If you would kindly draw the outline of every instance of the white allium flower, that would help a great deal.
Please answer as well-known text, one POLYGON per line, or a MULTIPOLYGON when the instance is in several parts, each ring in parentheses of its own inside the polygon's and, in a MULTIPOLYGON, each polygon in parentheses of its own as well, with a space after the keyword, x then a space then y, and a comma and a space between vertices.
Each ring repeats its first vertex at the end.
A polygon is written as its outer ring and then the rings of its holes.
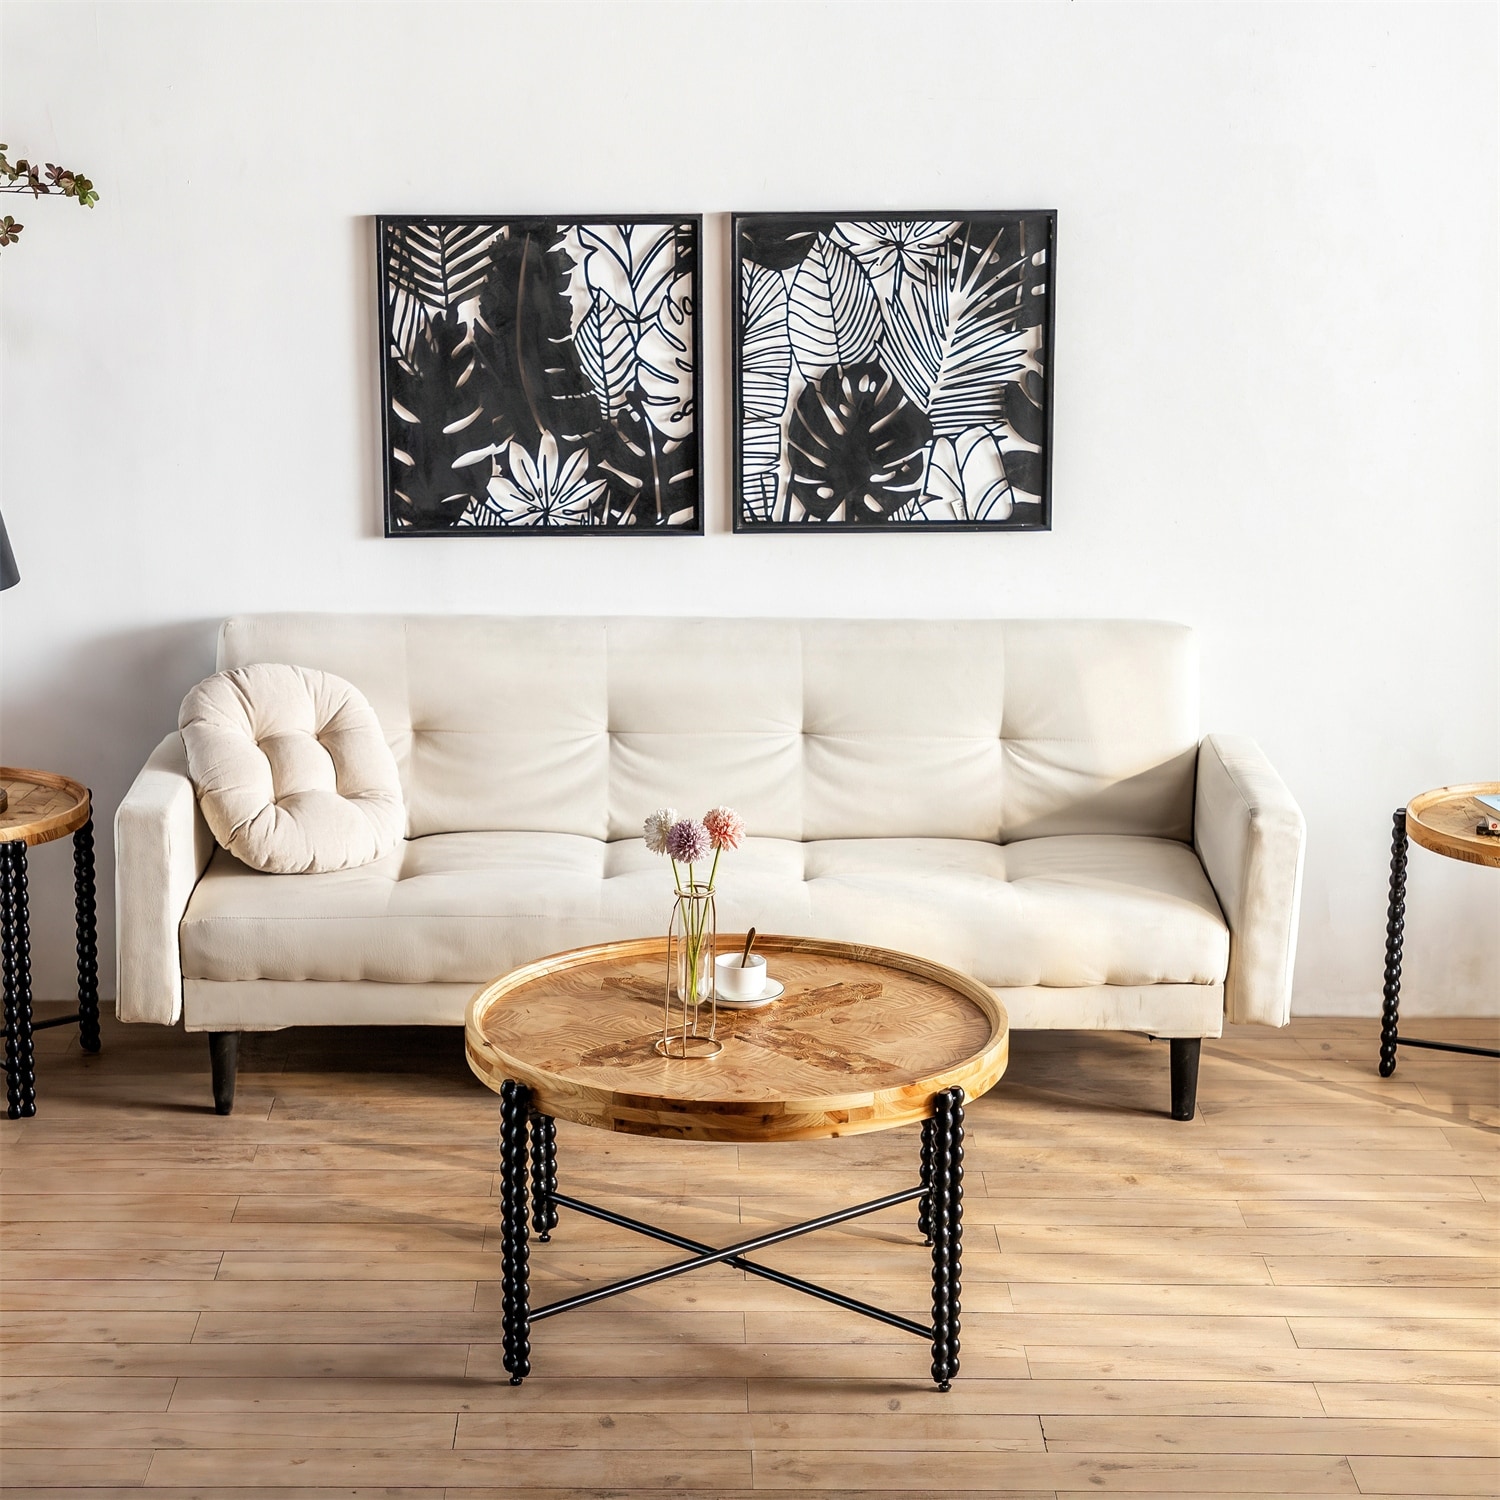
POLYGON ((660 855, 666 852, 667 833, 678 820, 678 814, 674 808, 662 808, 653 812, 645 819, 644 828, 645 845, 649 852, 660 855))

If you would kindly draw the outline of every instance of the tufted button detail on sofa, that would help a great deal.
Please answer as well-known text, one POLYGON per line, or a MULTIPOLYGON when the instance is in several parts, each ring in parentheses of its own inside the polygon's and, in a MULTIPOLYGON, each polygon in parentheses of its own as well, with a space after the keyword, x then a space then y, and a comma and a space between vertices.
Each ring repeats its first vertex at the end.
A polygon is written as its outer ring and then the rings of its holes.
POLYGON ((178 721, 203 816, 218 843, 243 864, 261 872, 283 874, 329 872, 362 866, 392 853, 405 835, 405 809, 397 765, 369 703, 354 685, 332 674, 284 664, 260 663, 216 674, 189 691, 178 721))

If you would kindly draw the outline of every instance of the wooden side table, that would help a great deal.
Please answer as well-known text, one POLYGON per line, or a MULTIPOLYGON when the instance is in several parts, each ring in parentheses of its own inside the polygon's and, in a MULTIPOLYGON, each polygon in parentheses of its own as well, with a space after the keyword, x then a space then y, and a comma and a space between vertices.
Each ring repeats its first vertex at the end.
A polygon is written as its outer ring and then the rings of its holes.
POLYGON ((95 879, 91 796, 87 788, 67 777, 41 771, 0 767, 0 789, 6 793, 6 807, 0 811, 0 971, 3 975, 7 1112, 10 1119, 36 1115, 33 1031, 78 1022, 82 1049, 95 1054, 100 1048, 98 1002, 95 879), (27 848, 61 838, 73 834, 79 1008, 75 1014, 36 1023, 32 1017, 27 870, 27 848))
POLYGON ((1398 1036, 1398 1021, 1404 923, 1407 852, 1409 839, 1440 855, 1473 864, 1500 867, 1500 837, 1477 834, 1476 825, 1486 811, 1475 799, 1481 795, 1500 795, 1500 781, 1445 787, 1426 792, 1394 812, 1379 1075, 1389 1077, 1395 1071, 1398 1045, 1500 1058, 1500 1050, 1398 1036))

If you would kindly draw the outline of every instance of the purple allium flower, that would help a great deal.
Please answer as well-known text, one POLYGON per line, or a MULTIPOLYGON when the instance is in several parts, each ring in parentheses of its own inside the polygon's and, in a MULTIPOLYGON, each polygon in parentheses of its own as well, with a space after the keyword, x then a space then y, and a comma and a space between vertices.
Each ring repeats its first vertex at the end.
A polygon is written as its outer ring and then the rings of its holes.
POLYGON ((666 851, 670 858, 679 863, 691 864, 706 858, 711 849, 711 841, 708 833, 701 822, 691 819, 684 819, 672 825, 666 836, 666 851))

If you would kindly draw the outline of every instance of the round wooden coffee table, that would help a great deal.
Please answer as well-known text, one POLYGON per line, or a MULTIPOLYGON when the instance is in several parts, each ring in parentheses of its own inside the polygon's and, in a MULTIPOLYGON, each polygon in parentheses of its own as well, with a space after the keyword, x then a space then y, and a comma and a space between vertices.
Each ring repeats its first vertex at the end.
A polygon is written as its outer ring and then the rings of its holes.
MULTIPOLYGON (((666 951, 663 938, 597 945, 542 960, 494 981, 470 1002, 465 1035, 469 1066, 501 1099, 501 1194, 505 1368, 516 1385, 530 1372, 529 1325, 546 1317, 720 1262, 905 1330, 932 1343, 932 1379, 945 1391, 958 1371, 964 1102, 989 1090, 1003 1074, 1009 1054, 1006 1010, 986 987, 951 969, 902 953, 823 940, 771 936, 755 945, 786 992, 776 1003, 756 1010, 719 1009, 717 1028, 725 1049, 715 1058, 665 1059, 654 1048, 662 1033, 666 951), (718 1249, 567 1196, 557 1190, 555 1122, 559 1117, 597 1128, 683 1140, 770 1142, 836 1137, 922 1122, 919 1183, 905 1190, 718 1249), (914 1199, 919 1201, 918 1228, 932 1247, 933 1319, 930 1327, 746 1258, 752 1251, 914 1199), (565 1207, 690 1251, 690 1258, 532 1310, 528 1303, 528 1195, 531 1225, 545 1242, 565 1207)), ((719 952, 731 951, 744 939, 720 936, 719 952)))
POLYGON ((83 1050, 99 1052, 94 850, 91 799, 88 789, 70 778, 45 771, 0 767, 0 788, 7 804, 0 812, 0 970, 3 974, 5 1015, 7 1106, 8 1118, 31 1117, 36 1113, 33 1031, 78 1022, 83 1050), (32 1019, 27 861, 28 848, 61 838, 73 834, 79 1007, 77 1013, 36 1023, 32 1019))
POLYGON ((1500 837, 1477 833, 1476 826, 1487 810, 1476 799, 1480 796, 1500 796, 1500 782, 1448 786, 1425 792, 1394 813, 1383 997, 1382 1028, 1378 1072, 1385 1078, 1395 1071, 1398 1045, 1500 1058, 1498 1050, 1399 1036, 1399 1007, 1404 924, 1408 840, 1435 853, 1471 864, 1500 867, 1500 837))

